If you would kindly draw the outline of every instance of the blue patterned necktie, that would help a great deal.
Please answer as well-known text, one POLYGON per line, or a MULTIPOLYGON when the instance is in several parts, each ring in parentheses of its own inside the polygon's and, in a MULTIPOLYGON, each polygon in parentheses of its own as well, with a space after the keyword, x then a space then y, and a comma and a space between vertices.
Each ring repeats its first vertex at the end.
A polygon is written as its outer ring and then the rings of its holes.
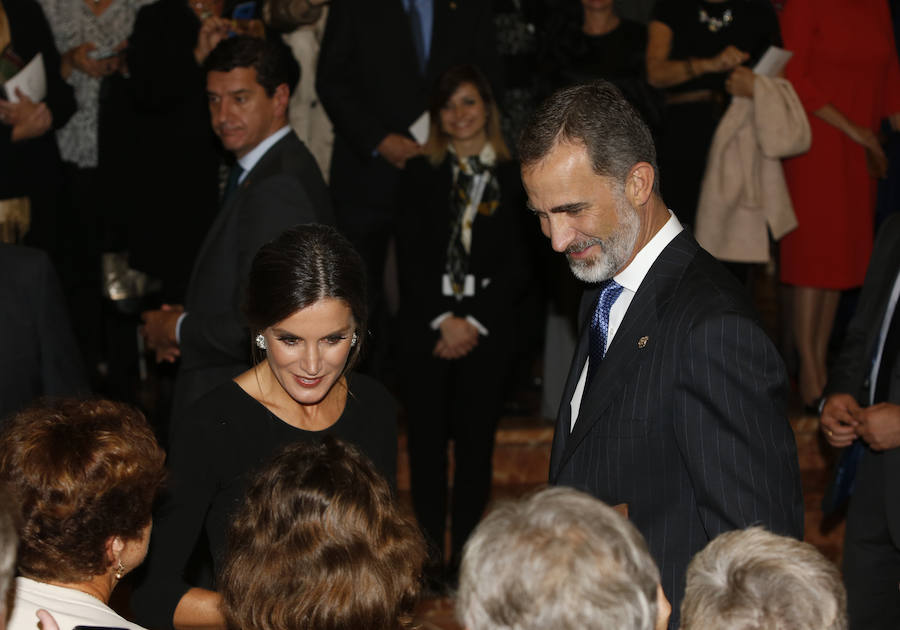
POLYGON ((606 354, 606 345, 609 329, 609 318, 610 310, 624 288, 611 278, 601 283, 601 289, 596 302, 590 325, 589 350, 589 363, 587 381, 588 385, 606 354))

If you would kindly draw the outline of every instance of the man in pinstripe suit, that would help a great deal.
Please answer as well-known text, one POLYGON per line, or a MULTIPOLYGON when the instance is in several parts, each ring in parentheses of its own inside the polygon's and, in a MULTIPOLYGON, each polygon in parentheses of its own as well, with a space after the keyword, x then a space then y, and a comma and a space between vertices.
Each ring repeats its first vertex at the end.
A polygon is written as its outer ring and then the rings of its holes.
POLYGON ((600 82, 558 91, 540 107, 526 127, 519 146, 523 177, 530 204, 554 250, 566 255, 573 273, 583 281, 599 284, 584 294, 580 312, 582 329, 559 411, 550 465, 550 483, 579 488, 612 505, 622 505, 645 538, 661 571, 661 584, 674 605, 670 628, 677 628, 686 567, 692 555, 723 531, 759 524, 777 533, 802 537, 803 509, 795 441, 786 417, 787 379, 781 358, 760 325, 742 287, 682 227, 660 196, 654 144, 646 125, 611 84, 600 82))

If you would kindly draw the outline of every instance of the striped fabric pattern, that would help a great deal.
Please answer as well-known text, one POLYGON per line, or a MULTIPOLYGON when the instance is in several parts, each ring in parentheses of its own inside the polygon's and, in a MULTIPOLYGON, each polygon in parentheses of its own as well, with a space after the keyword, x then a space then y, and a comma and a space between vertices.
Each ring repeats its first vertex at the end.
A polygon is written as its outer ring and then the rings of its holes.
MULTIPOLYGON (((645 537, 662 574, 662 585, 674 608, 670 628, 677 628, 686 567, 691 557, 719 533, 760 523, 773 532, 803 537, 803 509, 796 445, 786 414, 788 383, 783 361, 759 323, 742 287, 684 231, 667 246, 644 279, 594 378, 585 391, 578 420, 570 434, 569 401, 588 352, 587 325, 583 325, 559 414, 550 467, 550 483, 580 488, 610 504, 628 503, 629 517, 645 537)), ((588 291, 582 301, 581 322, 585 322, 597 291, 588 291)))

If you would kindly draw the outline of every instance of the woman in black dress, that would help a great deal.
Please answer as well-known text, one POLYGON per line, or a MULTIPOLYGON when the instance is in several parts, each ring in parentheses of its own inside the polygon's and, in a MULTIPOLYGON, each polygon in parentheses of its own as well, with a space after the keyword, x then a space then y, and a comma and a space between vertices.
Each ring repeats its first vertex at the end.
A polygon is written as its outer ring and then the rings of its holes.
POLYGON ((652 85, 666 90, 667 111, 665 128, 659 144, 660 184, 664 198, 683 224, 693 226, 706 159, 713 135, 731 95, 752 95, 752 67, 771 45, 781 46, 781 37, 777 17, 770 0, 658 0, 648 29, 647 78, 652 85))
POLYGON ((394 486, 396 461, 396 403, 382 386, 366 376, 350 373, 364 345, 367 317, 363 263, 348 241, 329 226, 303 225, 290 229, 258 251, 250 272, 245 308, 246 319, 262 359, 256 366, 214 390, 197 402, 173 434, 170 452, 170 491, 156 515, 153 536, 155 549, 149 558, 146 580, 135 592, 134 610, 148 628, 223 626, 217 592, 187 583, 183 574, 202 530, 206 533, 214 568, 220 569, 227 525, 243 498, 250 475, 287 444, 331 435, 357 446, 394 486))
POLYGON ((545 96, 558 89, 598 79, 608 80, 621 90, 630 103, 636 107, 655 134, 662 124, 662 105, 661 94, 647 84, 645 56, 647 45, 647 27, 641 23, 622 18, 617 14, 613 0, 568 0, 554 16, 549 26, 541 62, 545 96))
POLYGON ((52 131, 65 125, 75 111, 76 105, 73 89, 59 76, 60 58, 48 23, 39 5, 33 0, 1 0, 0 5, 0 85, 40 54, 43 61, 46 97, 42 103, 32 103, 29 98, 17 99, 15 94, 0 94, 0 213, 6 217, 2 230, 7 231, 7 239, 0 236, 0 240, 20 242, 23 235, 26 244, 45 249, 57 258, 59 203, 62 181, 62 166, 55 136, 52 131), (22 216, 22 222, 13 223, 10 219, 19 209, 29 207, 31 212, 22 216))
MULTIPOLYGON (((451 568, 457 564, 466 539, 481 517, 489 495, 494 434, 501 409, 517 304, 528 278, 521 223, 527 215, 517 164, 511 160, 499 130, 499 116, 489 86, 482 73, 470 65, 448 69, 438 80, 430 106, 431 132, 424 155, 408 162, 402 176, 399 197, 398 265, 401 297, 400 318, 403 332, 402 365, 408 418, 412 497, 416 515, 430 543, 443 550, 448 496, 448 442, 453 439, 455 467, 451 516, 451 568)), ((442 554, 437 552, 433 568, 436 578, 443 567, 442 554)))

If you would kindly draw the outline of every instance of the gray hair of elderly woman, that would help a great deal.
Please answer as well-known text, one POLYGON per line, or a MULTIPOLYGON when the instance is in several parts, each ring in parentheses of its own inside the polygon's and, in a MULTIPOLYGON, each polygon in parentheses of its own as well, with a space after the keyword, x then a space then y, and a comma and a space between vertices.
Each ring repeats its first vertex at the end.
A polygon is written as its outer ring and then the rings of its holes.
POLYGON ((836 566, 810 544, 768 532, 760 527, 722 533, 694 556, 687 570, 686 590, 681 609, 681 630, 847 630, 846 593, 836 566))
POLYGON ((548 488, 526 499, 502 503, 481 522, 465 546, 456 611, 458 619, 470 630, 506 629, 527 630, 583 630, 587 628, 617 630, 653 630, 657 619, 657 592, 660 576, 643 539, 635 527, 614 510, 591 496, 569 488, 548 488))

